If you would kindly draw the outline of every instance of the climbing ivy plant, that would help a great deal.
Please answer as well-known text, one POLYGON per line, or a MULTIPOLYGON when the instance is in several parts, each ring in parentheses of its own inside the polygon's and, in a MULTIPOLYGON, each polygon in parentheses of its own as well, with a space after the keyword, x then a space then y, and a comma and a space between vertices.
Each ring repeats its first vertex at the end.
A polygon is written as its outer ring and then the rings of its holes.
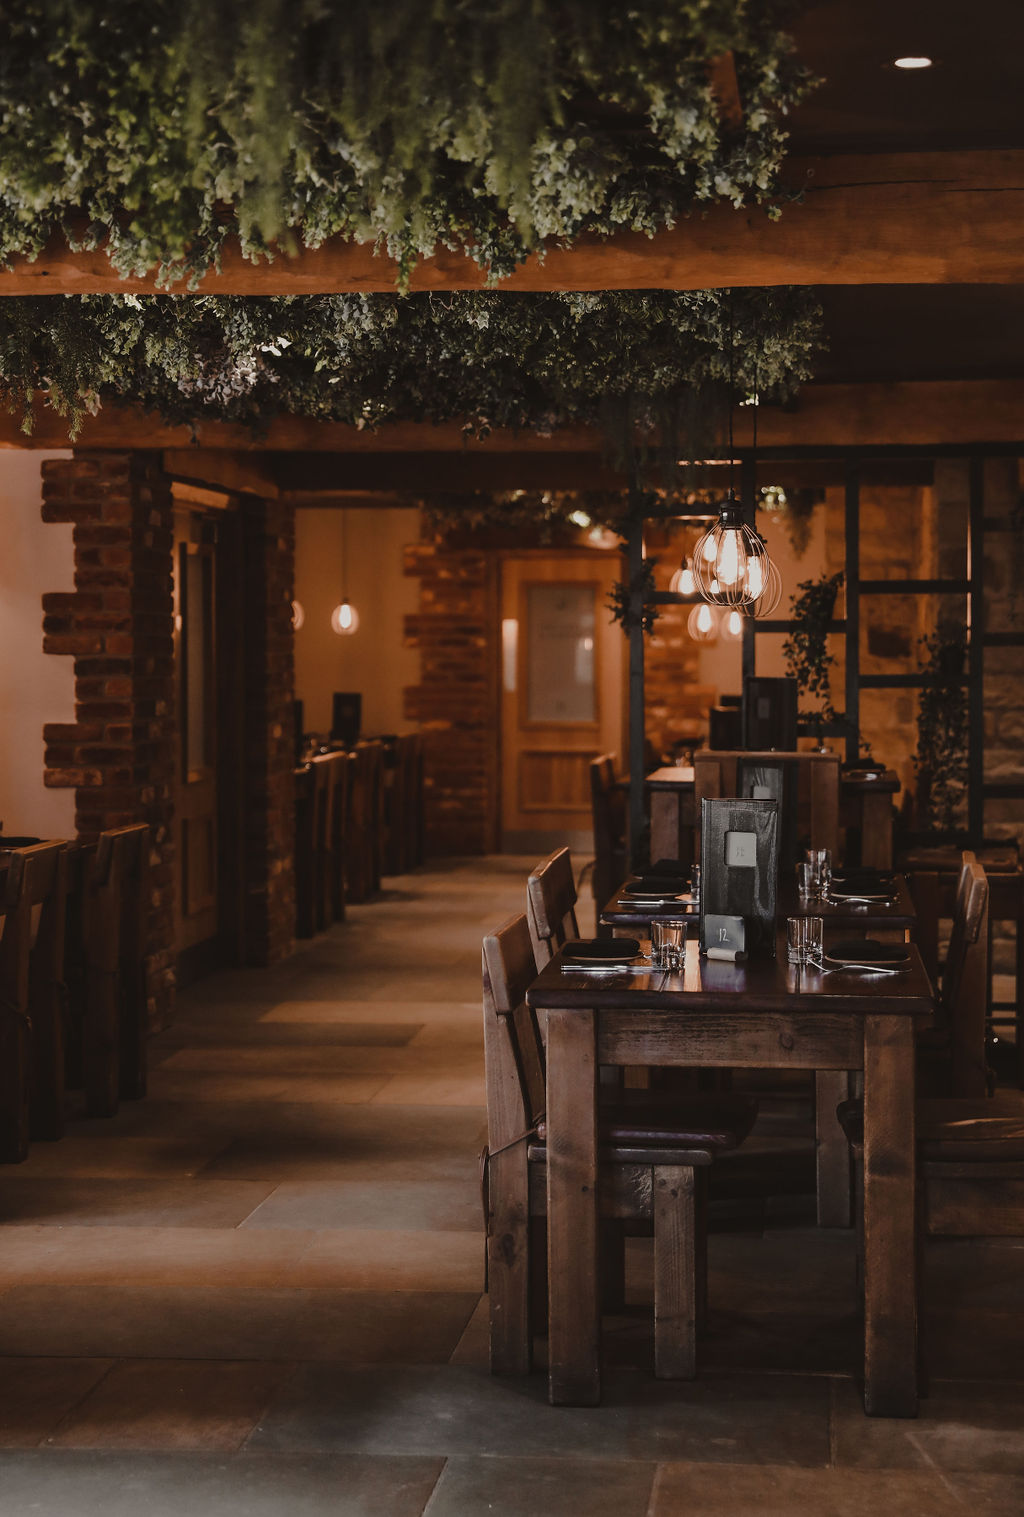
POLYGON ((724 428, 730 372, 738 388, 749 383, 756 364, 762 394, 783 398, 808 376, 820 339, 820 311, 809 292, 799 289, 526 295, 490 291, 440 295, 261 297, 170 296, 8 297, 0 302, 0 399, 31 422, 33 403, 50 405, 75 425, 108 398, 130 401, 179 424, 219 418, 263 427, 278 413, 342 421, 363 428, 398 420, 461 422, 481 435, 494 427, 548 431, 570 424, 600 425, 620 453, 639 430, 658 431, 671 446, 697 443, 679 431, 724 428))
POLYGON ((817 579, 800 582, 790 604, 793 626, 783 645, 787 674, 797 680, 800 694, 819 702, 815 714, 822 720, 832 720, 836 715, 831 696, 830 669, 834 662, 827 643, 829 625, 832 620, 837 596, 844 579, 844 572, 840 571, 830 576, 824 573, 817 579))
POLYGON ((55 231, 86 247, 104 242, 118 271, 179 276, 209 269, 229 232, 237 231, 246 256, 258 259, 272 241, 316 247, 332 235, 385 245, 405 268, 439 244, 461 251, 500 277, 540 243, 630 228, 650 234, 711 201, 767 203, 778 214, 778 172, 786 141, 784 118, 811 83, 785 31, 795 0, 433 0, 146 0, 18 0, 6 17, 0 61, 0 256, 38 253, 55 231), (727 53, 734 59, 742 116, 732 122, 715 97, 710 64, 727 53))
POLYGON ((968 693, 964 679, 967 654, 967 636, 963 627, 946 627, 921 639, 922 661, 922 685, 919 695, 917 721, 917 747, 913 762, 918 779, 917 809, 923 828, 948 832, 964 825, 968 780, 968 693))

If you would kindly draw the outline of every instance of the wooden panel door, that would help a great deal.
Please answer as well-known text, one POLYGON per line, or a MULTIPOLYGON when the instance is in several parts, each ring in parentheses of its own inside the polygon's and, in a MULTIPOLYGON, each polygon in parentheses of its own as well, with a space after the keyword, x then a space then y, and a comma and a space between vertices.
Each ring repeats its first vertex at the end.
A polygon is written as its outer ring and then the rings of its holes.
POLYGON ((591 827, 589 763, 602 752, 622 753, 624 736, 625 638, 606 607, 613 583, 621 572, 619 554, 595 552, 530 553, 505 559, 502 565, 502 836, 507 852, 567 842, 576 847, 588 846, 591 827))

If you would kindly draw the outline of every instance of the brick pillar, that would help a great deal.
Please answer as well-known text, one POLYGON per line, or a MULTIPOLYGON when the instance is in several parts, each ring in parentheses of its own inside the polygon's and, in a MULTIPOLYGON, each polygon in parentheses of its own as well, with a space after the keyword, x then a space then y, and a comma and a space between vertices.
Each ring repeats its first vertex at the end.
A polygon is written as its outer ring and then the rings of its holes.
POLYGON ((433 855, 482 854, 498 848, 498 783, 495 735, 498 729, 497 648, 497 555, 484 549, 444 549, 436 543, 420 543, 405 550, 405 573, 420 580, 420 612, 405 619, 406 644, 421 650, 421 684, 404 691, 405 716, 419 723, 424 743, 426 852, 433 855))
POLYGON ((276 501, 246 500, 242 516, 244 580, 243 649, 245 701, 245 910, 244 949, 247 964, 262 965, 280 961, 292 951, 295 925, 294 850, 295 791, 293 721, 294 670, 291 604, 293 597, 295 533, 294 508, 276 501))
POLYGON ((76 791, 76 827, 80 837, 91 841, 103 830, 145 821, 152 830, 148 943, 151 1027, 163 1026, 169 1018, 174 988, 173 861, 173 792, 177 746, 174 681, 172 571, 173 511, 170 487, 155 455, 134 452, 84 454, 43 463, 43 521, 73 523, 75 591, 44 595, 44 651, 74 658, 76 722, 46 725, 45 784, 76 791))

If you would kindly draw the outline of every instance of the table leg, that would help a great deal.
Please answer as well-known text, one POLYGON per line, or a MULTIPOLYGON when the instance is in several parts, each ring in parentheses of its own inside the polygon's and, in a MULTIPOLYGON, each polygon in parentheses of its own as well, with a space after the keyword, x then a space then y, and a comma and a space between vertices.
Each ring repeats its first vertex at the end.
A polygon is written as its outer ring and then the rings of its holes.
POLYGON ((549 1324, 549 1399, 553 1405, 596 1405, 600 1400, 596 1090, 597 1086, 595 1016, 592 1011, 548 1011, 547 1016, 547 1167, 549 1324))
POLYGON ((899 1016, 869 1016, 865 1018, 864 1071, 864 1151, 865 1409, 869 1415, 911 1417, 917 1415, 917 1290, 915 1232, 915 1108, 913 1028, 911 1019, 899 1016))

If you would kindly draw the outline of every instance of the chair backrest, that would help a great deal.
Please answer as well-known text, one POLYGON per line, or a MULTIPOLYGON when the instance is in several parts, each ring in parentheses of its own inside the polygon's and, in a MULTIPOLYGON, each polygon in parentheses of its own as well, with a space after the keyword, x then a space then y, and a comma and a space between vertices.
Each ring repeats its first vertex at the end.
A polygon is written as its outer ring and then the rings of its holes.
POLYGON ((488 1143, 492 1154, 521 1136, 543 1116, 545 1097, 544 1049, 535 1015, 525 1004, 526 991, 536 975, 536 964, 526 917, 521 914, 506 921, 500 928, 484 937, 482 951, 485 1060, 488 1118, 488 1143))
POLYGON ((955 1096, 982 1096, 986 1090, 985 1031, 987 993, 989 885, 983 869, 973 852, 963 852, 949 946, 941 987, 941 1012, 949 1032, 951 1056, 951 1093, 955 1096))
POLYGON ((593 833, 595 859, 592 879, 595 904, 600 912, 624 877, 627 865, 626 810, 624 793, 617 788, 613 755, 605 754, 592 760, 590 766, 593 833))
POLYGON ((538 965, 542 967, 566 941, 580 936, 575 908, 578 898, 574 878, 570 850, 562 846, 532 871, 527 881, 527 916, 538 965))
MULTIPOLYGON (((7 1162, 18 1162, 28 1156, 33 1052, 43 1053, 42 1043, 59 1027, 67 882, 67 857, 64 843, 57 840, 10 852, 2 906, 2 935, 0 939, 0 1037, 4 1049, 0 1073, 0 1155, 7 1162), (33 1022, 38 1018, 40 1049, 33 1049, 33 1022)), ((52 1052, 54 1059, 63 1052, 62 1044, 52 1052)))
POLYGON ((791 856, 798 842, 805 841, 812 846, 829 849, 836 859, 839 847, 839 755, 703 750, 694 754, 694 808, 698 826, 702 799, 734 797, 758 793, 758 769, 763 770, 762 785, 770 784, 768 771, 782 772, 785 804, 781 811, 780 840, 793 839, 784 853, 791 856))

